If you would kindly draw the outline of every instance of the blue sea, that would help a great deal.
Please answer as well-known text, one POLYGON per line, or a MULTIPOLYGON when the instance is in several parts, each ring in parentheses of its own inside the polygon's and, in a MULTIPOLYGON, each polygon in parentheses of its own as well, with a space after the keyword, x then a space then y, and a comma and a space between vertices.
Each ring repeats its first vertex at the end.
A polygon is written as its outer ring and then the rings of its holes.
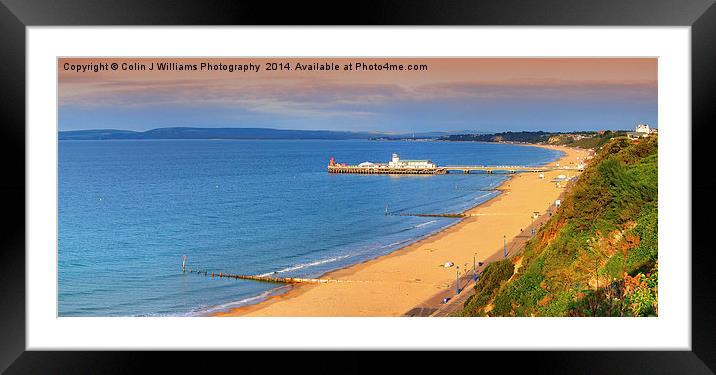
POLYGON ((347 140, 117 140, 113 141, 59 141, 58 237, 58 316, 199 316, 257 302, 286 288, 277 284, 207 277, 181 272, 181 256, 187 255, 187 268, 246 275, 272 274, 284 277, 318 277, 323 273, 383 255, 455 223, 457 219, 398 216, 386 216, 384 211, 418 213, 457 213, 498 195, 493 189, 507 177, 499 174, 454 174, 429 176, 331 175, 325 170, 330 157, 353 165, 364 161, 387 162, 395 151, 404 159, 429 159, 438 164, 511 165, 539 165, 558 159, 559 151, 505 144, 347 140))

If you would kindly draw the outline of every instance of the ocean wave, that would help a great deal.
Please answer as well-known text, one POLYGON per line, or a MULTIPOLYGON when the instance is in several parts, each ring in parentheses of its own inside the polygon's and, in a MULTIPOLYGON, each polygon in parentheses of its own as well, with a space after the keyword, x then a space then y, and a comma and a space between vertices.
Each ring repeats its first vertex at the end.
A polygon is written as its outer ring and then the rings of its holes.
POLYGON ((419 228, 436 222, 436 220, 433 220, 413 226, 413 228, 419 228))
POLYGON ((288 286, 281 286, 263 292, 259 294, 235 301, 213 306, 202 306, 190 311, 185 312, 167 313, 156 313, 132 315, 130 316, 139 317, 193 317, 210 315, 217 312, 226 311, 231 309, 255 304, 263 301, 272 296, 283 292, 283 290, 289 288, 288 286))
POLYGON ((398 241, 385 245, 379 246, 380 249, 388 248, 402 244, 414 240, 412 239, 407 239, 398 241))
POLYGON ((497 194, 494 192, 490 192, 478 196, 473 199, 478 200, 482 200, 483 198, 495 195, 497 194))
POLYGON ((320 265, 337 261, 351 256, 351 254, 348 254, 340 256, 319 260, 307 263, 303 263, 292 266, 276 271, 265 273, 256 276, 264 277, 272 275, 284 273, 298 270, 306 268, 320 265))
POLYGON ((240 300, 222 304, 220 305, 214 306, 197 311, 188 314, 189 316, 204 315, 215 313, 217 312, 230 310, 231 308, 235 308, 258 303, 277 293, 277 291, 286 287, 279 287, 261 293, 257 295, 245 298, 240 300))

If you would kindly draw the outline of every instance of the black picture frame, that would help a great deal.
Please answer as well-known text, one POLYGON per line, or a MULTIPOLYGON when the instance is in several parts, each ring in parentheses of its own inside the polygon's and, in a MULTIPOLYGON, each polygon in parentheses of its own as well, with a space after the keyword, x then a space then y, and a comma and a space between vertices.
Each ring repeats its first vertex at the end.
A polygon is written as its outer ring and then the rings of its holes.
MULTIPOLYGON (((0 0, 0 104, 3 116, 0 150, 3 159, 0 185, 5 223, 2 227, 0 270, 0 370, 9 373, 108 373, 143 372, 149 362, 159 363, 165 371, 207 370, 224 361, 231 362, 238 373, 300 367, 304 364, 318 372, 337 372, 336 367, 368 370, 380 363, 407 366, 398 353, 375 353, 386 361, 366 357, 368 353, 333 352, 319 363, 288 353, 274 354, 259 362, 255 353, 204 353, 204 359, 194 353, 138 352, 48 352, 25 350, 25 203, 25 68, 26 26, 139 25, 481 25, 691 26, 692 63, 692 167, 691 171, 692 205, 691 255, 692 259, 692 351, 616 351, 480 352, 459 354, 474 358, 474 372, 480 372, 483 361, 496 361, 506 367, 501 372, 525 371, 569 374, 584 373, 712 374, 716 366, 716 319, 712 318, 716 305, 716 296, 713 292, 713 253, 710 245, 708 215, 713 212, 714 184, 700 174, 711 160, 708 141, 713 138, 715 123, 711 110, 716 92, 716 9, 712 0, 657 0, 605 1, 581 0, 430 1, 330 2, 324 1, 276 3, 265 1, 197 1, 78 0, 54 1, 0 0)), ((421 370, 451 371, 452 354, 438 353, 412 360, 421 370)), ((683 249, 666 249, 662 251, 688 251, 686 241, 683 249)), ((626 331, 623 340, 639 333, 626 331)))

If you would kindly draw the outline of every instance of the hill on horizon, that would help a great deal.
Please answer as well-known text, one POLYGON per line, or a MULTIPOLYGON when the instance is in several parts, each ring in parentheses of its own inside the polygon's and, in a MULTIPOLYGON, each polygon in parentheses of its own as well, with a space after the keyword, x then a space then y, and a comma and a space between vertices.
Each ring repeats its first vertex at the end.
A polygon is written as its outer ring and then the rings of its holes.
POLYGON ((58 131, 58 140, 119 140, 142 139, 330 139, 334 140, 349 139, 367 139, 385 136, 397 138, 421 137, 428 138, 436 138, 465 131, 444 131, 413 133, 396 133, 372 131, 361 132, 322 130, 306 130, 259 128, 208 128, 186 127, 169 127, 165 128, 158 128, 145 131, 138 131, 111 129, 101 129, 58 131))

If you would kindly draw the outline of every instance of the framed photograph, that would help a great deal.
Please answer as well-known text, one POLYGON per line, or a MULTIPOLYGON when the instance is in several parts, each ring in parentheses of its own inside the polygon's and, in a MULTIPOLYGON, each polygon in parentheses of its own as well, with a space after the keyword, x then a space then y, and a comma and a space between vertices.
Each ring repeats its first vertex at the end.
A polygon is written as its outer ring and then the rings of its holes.
MULTIPOLYGON (((325 21, 301 5, 288 6, 293 18, 269 17, 270 8, 240 5, 154 4, 72 2, 60 13, 48 2, 6 2, 2 6, 6 173, 4 185, 9 221, 3 264, 2 367, 10 373, 136 372, 153 353, 134 352, 164 350, 334 350, 333 360, 359 362, 367 350, 471 350, 466 360, 435 356, 430 366, 468 368, 495 359, 520 369, 565 373, 711 373, 716 365, 709 247, 705 243, 710 184, 701 182, 711 156, 693 154, 708 149, 710 125, 716 10, 709 1, 608 3, 546 1, 540 4, 429 4, 408 8, 388 4, 325 21)), ((165 359, 180 370, 203 369, 202 359, 177 353, 165 359)), ((241 369, 266 370, 254 362, 241 369)))

